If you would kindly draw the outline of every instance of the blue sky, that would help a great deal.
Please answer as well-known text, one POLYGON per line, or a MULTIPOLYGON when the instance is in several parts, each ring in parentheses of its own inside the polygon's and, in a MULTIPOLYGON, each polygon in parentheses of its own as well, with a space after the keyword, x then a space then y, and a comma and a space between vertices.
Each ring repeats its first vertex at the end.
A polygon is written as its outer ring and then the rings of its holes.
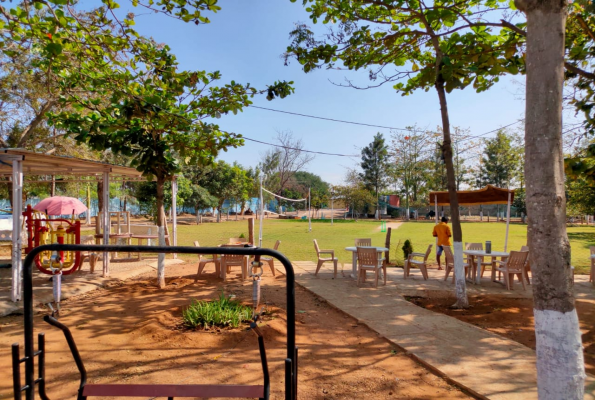
MULTIPOLYGON (((222 83, 233 80, 262 88, 278 80, 294 81, 295 94, 281 100, 267 101, 264 96, 255 98, 254 105, 299 113, 385 126, 402 127, 416 125, 422 128, 434 128, 440 124, 440 111, 436 93, 419 91, 410 96, 402 97, 388 85, 370 90, 358 90, 335 86, 331 82, 341 82, 346 77, 364 85, 368 82, 366 72, 334 71, 319 70, 306 75, 295 61, 285 67, 281 55, 289 43, 288 34, 296 22, 309 22, 308 15, 300 2, 293 3, 288 0, 219 1, 222 10, 216 14, 209 14, 210 24, 197 26, 166 17, 161 14, 147 14, 144 9, 131 7, 124 0, 121 12, 133 12, 137 14, 136 29, 142 34, 169 45, 179 61, 181 68, 192 70, 222 71, 222 83)), ((359 154, 362 147, 366 146, 377 132, 381 132, 389 139, 391 131, 306 118, 256 109, 248 108, 241 114, 222 117, 218 122, 222 130, 240 133, 251 138, 269 142, 273 141, 277 130, 291 130, 296 138, 301 138, 306 148, 311 150, 347 154, 359 154)), ((470 129, 473 136, 510 124, 524 115, 523 87, 512 80, 523 83, 524 77, 504 78, 488 92, 477 94, 471 89, 454 92, 448 96, 451 125, 470 129)), ((347 167, 353 168, 359 165, 359 158, 317 156, 307 169, 331 183, 341 183, 347 167)), ((229 162, 236 161, 245 166, 255 166, 268 146, 247 141, 245 146, 222 154, 221 158, 229 162)), ((319 31, 324 32, 326 28, 321 25, 319 31)))

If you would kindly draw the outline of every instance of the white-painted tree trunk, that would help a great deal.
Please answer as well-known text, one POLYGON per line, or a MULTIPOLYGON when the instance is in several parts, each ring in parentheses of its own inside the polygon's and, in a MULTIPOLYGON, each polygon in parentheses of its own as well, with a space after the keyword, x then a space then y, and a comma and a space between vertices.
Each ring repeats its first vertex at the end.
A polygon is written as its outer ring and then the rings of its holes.
POLYGON ((572 274, 570 266, 571 254, 566 228, 566 204, 564 182, 562 123, 562 111, 564 72, 566 0, 514 0, 517 7, 527 15, 526 68, 527 72, 526 95, 525 158, 526 196, 527 213, 533 217, 528 220, 528 241, 533 279, 533 292, 535 323, 537 363, 537 386, 540 400, 582 400, 584 396, 584 383, 585 379, 581 337, 574 301, 572 274))
MULTIPOLYGON (((161 288, 165 287, 165 253, 158 253, 158 271, 157 275, 158 285, 161 288)), ((159 246, 166 246, 165 239, 165 230, 164 226, 159 226, 158 229, 159 242, 159 246)))
POLYGON ((581 335, 576 309, 565 313, 552 310, 540 310, 534 309, 537 357, 538 391, 539 400, 579 399, 584 399, 584 383, 586 376, 584 366, 583 349, 581 343, 581 335))
POLYGON ((459 299, 467 300, 466 286, 465 275, 464 263, 463 246, 463 242, 453 242, 454 255, 454 259, 455 289, 456 298, 459 299))

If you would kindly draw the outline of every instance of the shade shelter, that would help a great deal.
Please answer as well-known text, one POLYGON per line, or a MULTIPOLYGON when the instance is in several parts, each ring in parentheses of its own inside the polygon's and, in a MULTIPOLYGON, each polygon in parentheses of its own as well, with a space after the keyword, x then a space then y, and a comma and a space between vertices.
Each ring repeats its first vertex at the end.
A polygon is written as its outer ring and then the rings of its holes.
MULTIPOLYGON (((487 185, 486 187, 477 190, 457 191, 457 197, 460 206, 499 204, 507 204, 506 234, 505 239, 504 251, 507 251, 507 245, 509 232, 510 214, 511 203, 514 199, 514 189, 505 189, 496 187, 492 185, 487 185)), ((436 224, 438 223, 438 206, 450 206, 450 203, 448 191, 441 191, 437 192, 430 192, 430 204, 435 204, 436 224)))
MULTIPOLYGON (((20 217, 23 210, 23 192, 24 176, 29 175, 45 176, 50 175, 70 176, 69 182, 103 182, 103 201, 104 207, 103 220, 103 240, 105 244, 109 243, 109 228, 110 224, 109 201, 109 181, 141 181, 145 179, 140 172, 133 168, 115 165, 102 162, 71 157, 42 154, 22 149, 0 149, 0 177, 7 179, 12 183, 13 228, 12 233, 12 276, 11 299, 16 302, 21 299, 22 260, 21 255, 22 250, 21 227, 20 217)), ((172 201, 173 245, 177 244, 176 213, 176 204, 177 186, 175 178, 172 182, 172 201)), ((103 276, 109 276, 109 258, 106 252, 103 257, 103 276)), ((50 182, 48 181, 34 181, 38 182, 50 182)))

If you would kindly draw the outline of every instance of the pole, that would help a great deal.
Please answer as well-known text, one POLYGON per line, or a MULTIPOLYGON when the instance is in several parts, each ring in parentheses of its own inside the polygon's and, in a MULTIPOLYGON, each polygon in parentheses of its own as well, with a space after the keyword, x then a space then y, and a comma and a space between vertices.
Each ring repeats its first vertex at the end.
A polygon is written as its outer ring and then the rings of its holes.
MULTIPOLYGON (((177 246, 177 198, 178 186, 176 177, 174 176, 172 180, 172 224, 173 246, 177 246)), ((173 252, 173 258, 177 260, 177 254, 173 252)))
POLYGON ((505 242, 504 247, 504 252, 508 251, 507 250, 508 239, 509 233, 510 214, 511 204, 511 194, 510 190, 508 194, 507 211, 506 230, 505 242))
POLYGON ((308 197, 308 211, 309 227, 309 231, 310 233, 312 229, 311 224, 311 188, 309 188, 308 197))
POLYGON ((21 300, 21 295, 22 265, 21 250, 22 246, 21 231, 22 197, 23 176, 22 169, 22 161, 14 159, 12 162, 13 173, 12 180, 12 191, 12 216, 13 220, 12 243, 12 257, 11 255, 12 267, 11 300, 14 302, 21 300))
MULTIPOLYGON (((434 199, 435 201, 435 225, 438 225, 439 221, 438 214, 438 209, 437 196, 436 194, 434 199)), ((437 243, 438 239, 436 236, 435 242, 436 246, 436 251, 437 249, 437 243)))
MULTIPOLYGON (((103 200, 103 244, 108 246, 109 242, 110 224, 109 201, 109 172, 105 171, 103 174, 103 194, 102 192, 103 200)), ((103 277, 109 276, 109 253, 104 251, 103 256, 103 277)))
POLYGON ((91 185, 87 184, 87 208, 88 208, 86 216, 86 224, 89 225, 91 224, 91 195, 90 186, 91 185))
POLYGON ((333 225, 333 216, 334 212, 333 203, 333 194, 334 194, 332 190, 331 191, 331 225, 333 225))
POLYGON ((259 197, 260 205, 260 214, 259 235, 259 247, 262 247, 263 227, 264 213, 263 192, 262 187, 263 181, 261 176, 260 183, 260 199, 259 197))

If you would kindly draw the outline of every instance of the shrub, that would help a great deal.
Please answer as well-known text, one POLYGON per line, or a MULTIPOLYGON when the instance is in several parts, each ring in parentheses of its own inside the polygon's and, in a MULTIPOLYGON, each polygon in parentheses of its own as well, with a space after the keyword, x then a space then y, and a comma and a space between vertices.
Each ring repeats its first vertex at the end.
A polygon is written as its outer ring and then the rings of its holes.
POLYGON ((237 237, 241 238, 245 238, 245 237, 244 233, 242 233, 237 237))
POLYGON ((242 305, 239 301, 230 299, 222 292, 217 300, 209 301, 199 301, 195 300, 188 308, 183 311, 183 320, 185 325, 194 329, 201 327, 207 329, 212 326, 237 328, 245 321, 250 320, 252 316, 252 308, 248 306, 242 305))
POLYGON ((410 240, 405 240, 404 244, 402 248, 404 256, 404 260, 406 260, 411 253, 413 253, 413 248, 410 240))

